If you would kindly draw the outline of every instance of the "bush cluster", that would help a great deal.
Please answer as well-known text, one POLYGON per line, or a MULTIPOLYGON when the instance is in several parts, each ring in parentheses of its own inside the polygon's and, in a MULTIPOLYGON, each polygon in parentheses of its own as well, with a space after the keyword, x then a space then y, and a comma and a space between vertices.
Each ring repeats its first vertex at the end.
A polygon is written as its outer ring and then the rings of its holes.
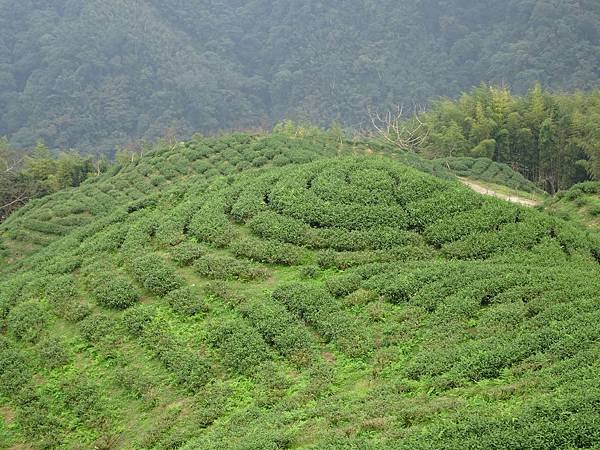
POLYGON ((307 323, 311 325, 326 339, 334 342, 345 352, 351 356, 363 356, 371 351, 373 343, 366 324, 361 322, 360 318, 354 316, 344 311, 341 307, 329 293, 319 288, 298 283, 277 287, 272 293, 273 299, 285 305, 287 309, 295 313, 307 323))
POLYGON ((244 281, 260 280, 265 279, 269 276, 269 272, 265 268, 259 267, 247 261, 224 255, 207 254, 201 258, 196 260, 193 267, 196 272, 201 276, 213 279, 238 279, 244 281))
POLYGON ((105 307, 115 309, 125 309, 133 305, 138 301, 140 296, 138 290, 129 279, 121 275, 115 274, 100 274, 89 282, 94 284, 89 288, 98 304, 105 307))
POLYGON ((227 320, 216 324, 209 333, 208 342, 215 347, 219 349, 221 356, 221 361, 225 367, 232 371, 244 374, 250 374, 254 372, 261 363, 270 359, 270 352, 267 345, 257 330, 246 323, 242 318, 227 320))
POLYGON ((173 310, 178 313, 187 316, 192 316, 202 312, 207 312, 208 308, 204 300, 190 287, 183 287, 170 292, 166 295, 165 299, 173 310))
POLYGON ((131 266, 132 272, 135 278, 147 289, 155 295, 163 296, 172 291, 182 286, 183 282, 171 267, 165 262, 163 258, 155 254, 149 254, 137 258, 132 261, 131 266))
POLYGON ((11 309, 6 320, 6 326, 8 333, 15 337, 16 339, 28 342, 37 342, 42 334, 50 318, 46 305, 37 300, 28 300, 18 304, 11 309))

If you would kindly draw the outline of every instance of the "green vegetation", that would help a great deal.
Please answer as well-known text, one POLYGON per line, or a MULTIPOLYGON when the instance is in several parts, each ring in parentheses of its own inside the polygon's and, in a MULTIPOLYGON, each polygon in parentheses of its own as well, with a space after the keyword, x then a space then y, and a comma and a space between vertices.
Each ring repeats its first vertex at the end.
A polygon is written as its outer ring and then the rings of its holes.
MULTIPOLYGON (((98 174, 107 168, 108 162, 102 159, 95 160, 89 156, 82 156, 74 152, 62 152, 55 157, 44 145, 38 144, 34 150, 28 154, 10 148, 6 139, 0 137, 0 222, 17 209, 21 207, 30 200, 58 191, 67 187, 78 186, 89 176, 98 174)), ((64 234, 64 229, 60 223, 53 224, 38 222, 33 227, 56 234, 64 234)))
POLYGON ((455 175, 483 182, 487 184, 493 184, 498 187, 502 187, 515 191, 519 191, 534 194, 541 194, 544 192, 520 173, 503 163, 498 163, 487 158, 476 158, 463 156, 461 157, 450 157, 441 159, 436 161, 444 166, 455 175))
MULTIPOLYGON (((475 193, 455 179, 439 161, 424 160, 369 141, 341 139, 334 131, 326 133, 286 124, 270 135, 235 134, 165 146, 73 187, 30 202, 0 224, 0 446, 41 448, 332 449, 594 448, 600 445, 600 341, 600 237, 572 221, 475 193)), ((592 196, 591 183, 576 188, 592 196)), ((506 170, 502 175, 529 186, 506 170)))
POLYGON ((166 133, 188 136, 197 131, 208 132, 270 126, 286 118, 329 126, 334 120, 356 129, 366 124, 368 106, 393 107, 395 103, 422 104, 440 96, 454 97, 483 81, 497 84, 507 82, 521 94, 538 81, 550 89, 571 91, 598 87, 600 76, 600 6, 596 0, 520 0, 508 2, 475 2, 471 0, 354 2, 351 10, 336 2, 279 0, 275 2, 215 2, 160 0, 133 3, 124 0, 36 2, 32 0, 1 0, 0 5, 0 136, 8 136, 15 148, 31 148, 41 139, 51 148, 111 152, 140 138, 152 141, 166 133))
MULTIPOLYGON (((600 141, 597 130, 597 124, 600 117, 600 91, 570 94, 556 94, 542 90, 539 83, 524 96, 513 96, 507 88, 482 86, 462 95, 458 101, 446 99, 435 102, 429 110, 418 118, 422 125, 417 128, 422 137, 414 148, 417 152, 436 157, 445 157, 441 161, 460 173, 472 172, 485 181, 498 182, 522 190, 533 191, 521 177, 512 177, 513 172, 505 165, 491 165, 485 158, 509 165, 541 188, 553 194, 591 177, 600 178, 600 141)), ((417 127, 407 125, 406 130, 417 127)), ((402 139, 402 135, 391 139, 402 139)))
POLYGON ((600 182, 586 182, 575 185, 566 191, 561 191, 555 196, 547 200, 544 205, 543 209, 564 219, 578 221, 585 226, 596 230, 600 230, 600 182))

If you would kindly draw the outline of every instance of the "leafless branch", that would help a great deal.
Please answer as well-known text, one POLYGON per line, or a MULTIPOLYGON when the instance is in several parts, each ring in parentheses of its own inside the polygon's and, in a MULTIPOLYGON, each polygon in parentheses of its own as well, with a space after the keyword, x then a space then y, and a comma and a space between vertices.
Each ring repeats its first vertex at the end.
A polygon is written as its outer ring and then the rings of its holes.
POLYGON ((399 105, 393 110, 389 110, 384 113, 382 113, 369 107, 368 112, 372 125, 377 134, 385 141, 405 151, 414 151, 420 147, 427 138, 428 132, 420 117, 421 109, 414 105, 412 117, 406 118, 403 105, 399 105))
POLYGON ((19 165, 20 165, 24 158, 20 157, 16 157, 13 159, 4 161, 5 166, 3 167, 2 168, 2 172, 5 173, 9 173, 15 171, 19 165))
POLYGON ((29 199, 28 195, 27 197, 24 193, 22 194, 21 194, 15 199, 8 203, 4 205, 0 206, 0 209, 4 209, 9 207, 17 203, 22 202, 23 202, 29 199))

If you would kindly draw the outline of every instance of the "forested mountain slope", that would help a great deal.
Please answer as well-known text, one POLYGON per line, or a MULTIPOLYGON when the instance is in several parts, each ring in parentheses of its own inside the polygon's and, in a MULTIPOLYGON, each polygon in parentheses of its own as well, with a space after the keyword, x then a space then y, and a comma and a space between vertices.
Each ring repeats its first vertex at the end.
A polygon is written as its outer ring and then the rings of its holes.
POLYGON ((486 0, 356 1, 351 6, 339 1, 230 1, 224 2, 161 0, 56 0, 48 3, 29 0, 0 0, 0 136, 7 135, 16 148, 32 148, 40 138, 50 147, 110 151, 134 138, 154 138, 170 128, 183 135, 194 132, 270 125, 286 117, 325 125, 337 120, 350 127, 363 125, 368 105, 385 108, 398 102, 423 104, 439 95, 454 96, 480 82, 509 83, 520 94, 539 80, 546 88, 570 90, 598 87, 600 60, 600 3, 594 0, 513 0, 505 2, 486 0))
POLYGON ((337 449, 594 448, 600 444, 600 308, 600 238, 560 218, 474 193, 438 169, 433 163, 421 162, 424 173, 413 156, 391 158, 381 149, 320 135, 301 136, 298 131, 264 136, 236 135, 213 139, 200 139, 167 147, 79 186, 30 203, 0 226, 3 248, 0 279, 0 447, 67 448, 337 449))

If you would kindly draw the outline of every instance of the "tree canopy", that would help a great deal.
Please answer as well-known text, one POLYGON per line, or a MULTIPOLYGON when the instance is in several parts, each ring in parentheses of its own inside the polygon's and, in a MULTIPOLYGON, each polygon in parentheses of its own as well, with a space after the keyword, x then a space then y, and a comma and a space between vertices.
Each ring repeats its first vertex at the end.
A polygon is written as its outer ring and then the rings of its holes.
MULTIPOLYGON (((590 177, 600 179, 600 134, 598 130, 598 122, 600 118, 600 90, 588 93, 554 94, 544 91, 538 83, 525 96, 513 96, 507 88, 482 86, 462 95, 458 101, 447 99, 436 101, 428 112, 407 121, 418 121, 420 135, 419 146, 415 150, 434 157, 451 157, 458 156, 485 157, 501 163, 506 163, 552 194, 590 177)), ((417 125, 409 125, 399 131, 416 129, 417 125)))
POLYGON ((497 84, 508 82, 516 92, 523 93, 537 81, 551 89, 569 90, 597 88, 600 72, 600 3, 594 0, 515 0, 500 2, 487 0, 357 1, 349 8, 341 2, 239 0, 223 2, 160 0, 137 1, 103 0, 36 2, 32 0, 0 0, 0 123, 0 136, 7 135, 15 148, 31 148, 41 139, 48 147, 111 151, 135 138, 154 139, 169 127, 181 134, 269 126, 285 117, 324 125, 336 120, 349 127, 363 126, 369 104, 386 108, 397 102, 424 104, 440 95, 453 97, 483 81, 497 84))

